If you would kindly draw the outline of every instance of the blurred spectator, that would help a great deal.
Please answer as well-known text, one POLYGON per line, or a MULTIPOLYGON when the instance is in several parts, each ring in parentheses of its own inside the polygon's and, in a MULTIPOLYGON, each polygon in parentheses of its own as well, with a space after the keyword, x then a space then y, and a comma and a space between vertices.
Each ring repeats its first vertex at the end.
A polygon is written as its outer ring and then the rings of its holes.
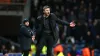
POLYGON ((73 9, 75 15, 78 20, 78 16, 79 8, 78 6, 74 6, 73 9))
POLYGON ((92 3, 90 1, 89 6, 89 8, 92 8, 92 3))
POLYGON ((82 54, 82 50, 81 49, 77 49, 77 56, 81 56, 82 54))
POLYGON ((100 36, 98 35, 97 34, 95 41, 95 47, 97 50, 98 48, 100 52, 100 36))
POLYGON ((85 4, 84 0, 81 0, 80 5, 80 9, 86 8, 86 4, 85 4))
POLYGON ((91 41, 93 41, 93 37, 90 31, 87 32, 86 43, 90 44, 94 43, 91 41))
MULTIPOLYGON (((77 21, 76 14, 75 16, 74 11, 71 11, 70 14, 69 14, 67 19, 65 19, 69 22, 73 21, 76 22, 77 21)), ((73 36, 74 30, 74 28, 68 27, 67 28, 67 36, 73 36)), ((69 10, 67 9, 68 11, 67 15, 69 12, 69 10)))
POLYGON ((68 7, 67 9, 66 7, 65 12, 66 19, 68 19, 68 17, 70 13, 70 9, 68 7))
POLYGON ((38 0, 34 0, 34 6, 37 7, 38 5, 38 0))
POLYGON ((31 53, 35 54, 36 52, 36 47, 34 43, 32 43, 31 46, 31 52, 29 53, 33 54, 31 53))
POLYGON ((67 8, 72 8, 72 0, 66 0, 65 3, 66 1, 65 6, 67 8))
POLYGON ((80 3, 79 5, 79 0, 73 0, 72 6, 73 5, 71 9, 72 10, 74 10, 76 16, 77 12, 78 14, 77 8, 78 10, 80 3))
POLYGON ((42 54, 46 55, 47 53, 47 46, 43 46, 42 50, 42 54))
POLYGON ((95 28, 96 32, 96 33, 100 35, 100 22, 96 19, 95 19, 93 24, 95 28))
POLYGON ((60 11, 61 9, 61 14, 60 14, 62 18, 64 15, 64 11, 65 13, 64 8, 64 6, 62 4, 60 11))
POLYGON ((64 44, 63 49, 64 49, 63 54, 64 52, 64 56, 67 56, 68 54, 68 45, 66 44, 64 44))
POLYGON ((67 21, 69 22, 74 21, 78 20, 77 19, 74 13, 74 11, 71 11, 69 16, 68 17, 67 21))
POLYGON ((84 48, 82 50, 82 56, 94 56, 94 51, 93 46, 89 46, 87 43, 84 48))
POLYGON ((85 37, 86 35, 87 29, 86 25, 80 23, 82 22, 78 21, 76 26, 74 34, 75 40, 79 41, 79 42, 87 37, 85 37))
POLYGON ((94 56, 94 46, 92 45, 90 45, 90 56, 94 56))
POLYGON ((70 56, 76 56, 77 55, 76 50, 76 45, 74 43, 71 50, 69 53, 70 56))
POLYGON ((92 37, 92 39, 91 40, 95 38, 97 33, 96 32, 95 28, 93 24, 93 20, 91 19, 89 19, 88 26, 89 31, 90 30, 92 37))
MULTIPOLYGON (((58 27, 61 28, 58 30, 60 30, 59 34, 61 41, 61 43, 65 43, 66 39, 66 34, 67 36, 66 32, 67 30, 67 26, 58 27)), ((64 15, 62 18, 65 22, 66 20, 65 16, 64 15)), ((57 27, 57 29, 58 29, 58 28, 57 27)))
POLYGON ((82 50, 82 56, 90 56, 90 53, 88 44, 86 44, 84 48, 82 50))
POLYGON ((58 16, 56 17, 60 17, 60 19, 62 18, 60 16, 62 15, 58 12, 62 12, 60 11, 60 7, 57 5, 56 4, 55 11, 54 13, 58 16))
POLYGON ((78 16, 78 18, 83 25, 85 23, 87 18, 86 15, 86 10, 88 9, 84 8, 82 9, 80 9, 78 16))
POLYGON ((89 8, 88 15, 88 20, 92 20, 93 18, 93 13, 91 8, 89 8))
POLYGON ((3 56, 8 56, 8 53, 7 53, 3 56))
POLYGON ((58 40, 57 44, 54 48, 54 55, 56 56, 61 53, 62 53, 64 49, 63 50, 63 46, 60 44, 60 40, 58 40))
MULTIPOLYGON (((65 15, 67 22, 69 17, 70 11, 70 10, 71 9, 67 8, 65 10, 65 15)), ((71 28, 67 27, 66 35, 67 36, 65 37, 70 36, 70 30, 69 29, 71 28)))
POLYGON ((13 45, 11 45, 11 53, 15 53, 15 46, 13 45))
POLYGON ((7 56, 8 51, 5 45, 2 45, 1 50, 0 52, 3 53, 4 56, 7 56))

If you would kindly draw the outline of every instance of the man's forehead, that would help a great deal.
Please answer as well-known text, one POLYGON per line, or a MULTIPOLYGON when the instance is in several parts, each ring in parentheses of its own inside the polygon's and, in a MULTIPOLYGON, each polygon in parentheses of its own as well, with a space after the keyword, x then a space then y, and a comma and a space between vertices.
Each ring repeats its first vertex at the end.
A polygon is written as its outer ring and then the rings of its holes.
POLYGON ((50 10, 50 8, 46 8, 45 10, 50 10))

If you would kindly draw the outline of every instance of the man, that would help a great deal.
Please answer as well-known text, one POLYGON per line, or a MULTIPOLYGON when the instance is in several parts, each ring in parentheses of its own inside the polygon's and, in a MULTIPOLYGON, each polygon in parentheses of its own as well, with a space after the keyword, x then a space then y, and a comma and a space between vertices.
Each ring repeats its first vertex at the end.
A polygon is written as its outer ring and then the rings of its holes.
POLYGON ((29 52, 31 48, 31 43, 33 39, 34 42, 35 37, 32 31, 29 26, 29 20, 25 19, 24 18, 23 24, 21 25, 20 32, 20 36, 19 34, 20 40, 20 46, 22 50, 23 56, 28 56, 29 54, 29 52))
POLYGON ((56 28, 56 23, 60 23, 66 25, 70 25, 68 26, 74 27, 75 25, 73 22, 69 23, 65 21, 63 21, 57 18, 55 14, 51 13, 50 12, 50 7, 48 6, 44 6, 43 9, 43 15, 38 16, 38 18, 36 20, 36 27, 35 25, 36 29, 36 33, 37 45, 37 49, 36 56, 40 56, 41 51, 43 46, 46 45, 47 47, 47 56, 53 56, 52 53, 52 48, 54 44, 55 44, 58 39, 58 32, 56 28))

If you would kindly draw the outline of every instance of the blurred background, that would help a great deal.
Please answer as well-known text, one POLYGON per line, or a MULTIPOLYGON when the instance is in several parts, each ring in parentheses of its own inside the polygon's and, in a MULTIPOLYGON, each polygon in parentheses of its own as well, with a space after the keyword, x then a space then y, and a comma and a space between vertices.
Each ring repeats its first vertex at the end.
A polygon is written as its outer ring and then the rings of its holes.
MULTIPOLYGON (((19 48, 20 46, 18 42, 19 42, 19 38, 18 37, 19 33, 20 25, 21 24, 23 19, 28 18, 30 21, 30 26, 32 30, 34 27, 34 19, 36 19, 38 15, 40 15, 42 12, 42 7, 45 5, 49 5, 51 8, 51 12, 55 13, 59 19, 60 18, 62 20, 69 21, 67 22, 75 21, 76 25, 74 28, 70 28, 70 27, 58 24, 59 34, 59 40, 57 44, 59 44, 54 47, 54 53, 57 55, 62 52, 63 54, 70 55, 79 55, 81 56, 84 52, 84 48, 88 48, 91 55, 93 49, 94 56, 100 56, 100 24, 100 0, 0 0, 0 49, 1 55, 3 51, 6 51, 10 53, 20 53, 20 49, 19 48), (58 50, 60 47, 61 49, 62 50, 58 50), (59 45, 60 45, 62 46, 59 47, 59 45), (56 48, 58 47, 58 49, 56 48)), ((32 53, 35 53, 36 50, 34 49, 36 48, 34 43, 32 43, 32 53)), ((45 47, 44 45, 44 50, 47 49, 45 47)), ((46 51, 43 51, 44 54, 46 51)))

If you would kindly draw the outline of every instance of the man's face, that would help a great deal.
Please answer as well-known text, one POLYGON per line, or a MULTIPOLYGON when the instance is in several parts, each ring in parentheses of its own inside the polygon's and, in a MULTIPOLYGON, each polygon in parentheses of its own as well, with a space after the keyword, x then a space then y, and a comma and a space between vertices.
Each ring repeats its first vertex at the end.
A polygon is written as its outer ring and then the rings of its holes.
POLYGON ((25 25, 28 26, 29 26, 29 22, 25 22, 25 25))
POLYGON ((43 13, 47 16, 51 15, 50 14, 50 8, 45 8, 47 9, 44 9, 43 13))

